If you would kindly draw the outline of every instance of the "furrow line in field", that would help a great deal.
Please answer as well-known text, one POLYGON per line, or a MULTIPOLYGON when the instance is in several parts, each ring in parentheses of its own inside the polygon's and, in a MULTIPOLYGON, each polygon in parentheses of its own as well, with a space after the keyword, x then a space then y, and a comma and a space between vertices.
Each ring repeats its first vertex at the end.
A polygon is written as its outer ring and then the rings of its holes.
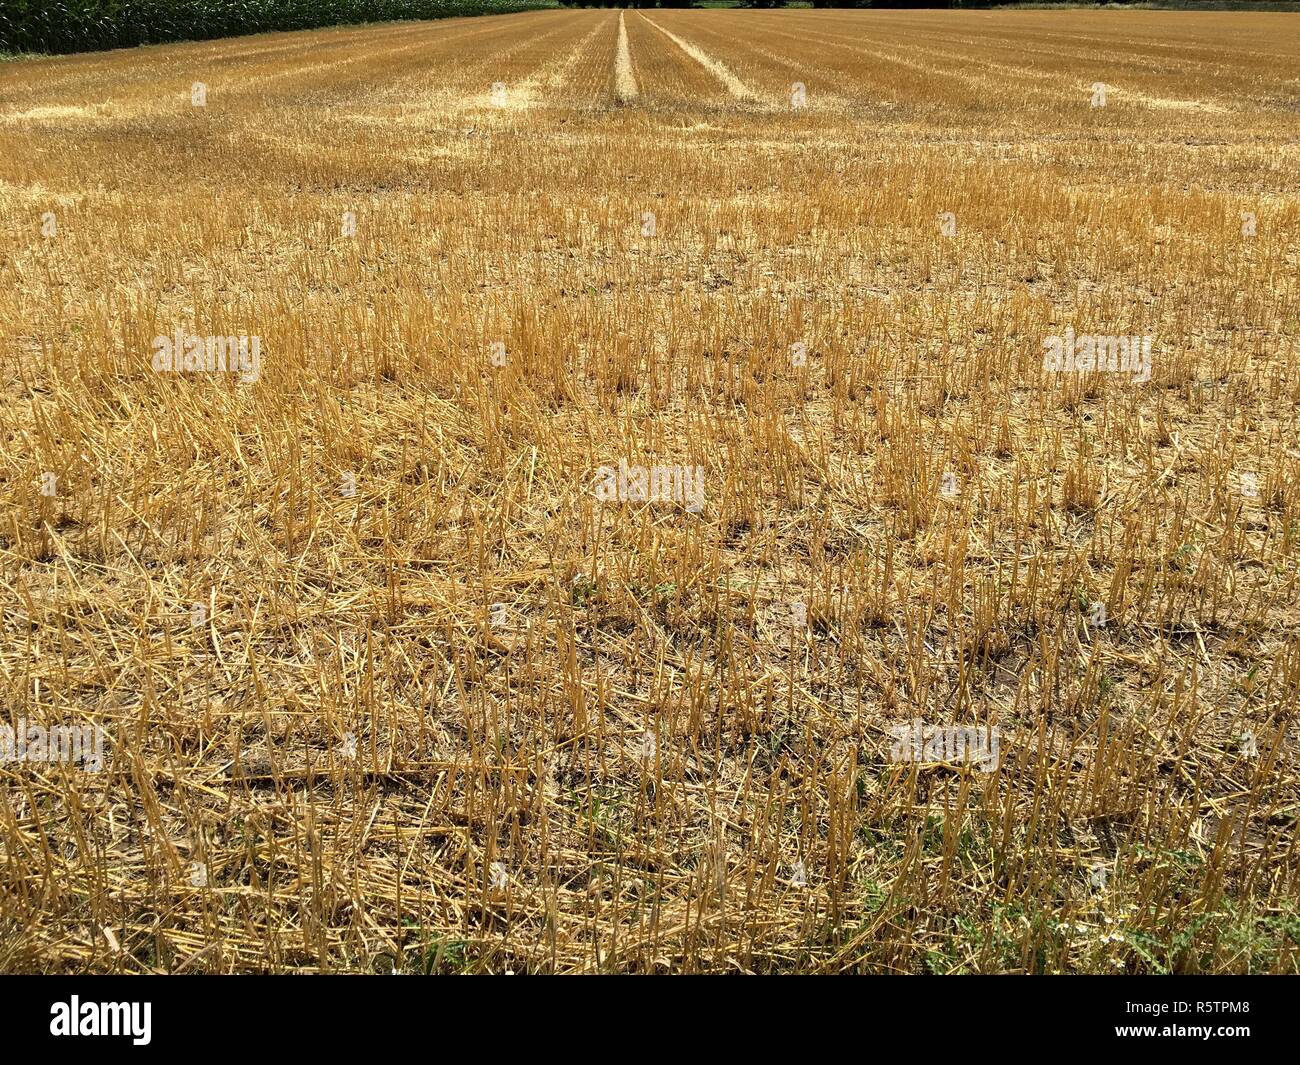
POLYGON ((615 72, 616 76, 616 98, 624 102, 632 100, 640 94, 632 67, 629 43, 624 12, 619 13, 619 30, 615 72))
MULTIPOLYGON (((768 33, 829 48, 844 49, 889 60, 919 71, 931 71, 937 76, 959 79, 973 85, 983 86, 990 99, 995 88, 987 83, 999 78, 1003 84, 1021 83, 1026 91, 1039 94, 1047 101, 1071 94, 1085 99, 1095 79, 1081 80, 1077 73, 1066 70, 1036 68, 1027 64, 1016 65, 998 62, 985 56, 948 50, 956 40, 940 44, 932 36, 917 41, 881 40, 894 50, 888 53, 857 47, 833 35, 802 29, 797 33, 782 33, 773 29, 774 21, 764 23, 754 19, 768 33)), ((1225 113, 1230 109, 1218 103, 1201 99, 1172 98, 1115 85, 1112 80, 1107 87, 1121 99, 1128 99, 1140 105, 1161 109, 1225 113)), ((1079 56, 1062 55, 1063 59, 1078 60, 1079 56)))
POLYGON ((527 110, 548 100, 553 101, 590 44, 602 30, 602 25, 596 25, 581 38, 567 55, 543 63, 538 70, 514 84, 501 83, 507 90, 498 97, 493 93, 482 94, 466 99, 460 106, 451 108, 452 112, 479 109, 512 111, 527 110))
POLYGON ((587 33, 562 62, 550 65, 538 74, 527 80, 530 88, 535 84, 546 87, 551 90, 557 90, 564 84, 596 37, 605 29, 605 25, 597 24, 587 33))
POLYGON ((702 49, 665 29, 643 14, 642 18, 723 83, 733 97, 739 100, 757 100, 758 96, 724 64, 715 59, 702 49))

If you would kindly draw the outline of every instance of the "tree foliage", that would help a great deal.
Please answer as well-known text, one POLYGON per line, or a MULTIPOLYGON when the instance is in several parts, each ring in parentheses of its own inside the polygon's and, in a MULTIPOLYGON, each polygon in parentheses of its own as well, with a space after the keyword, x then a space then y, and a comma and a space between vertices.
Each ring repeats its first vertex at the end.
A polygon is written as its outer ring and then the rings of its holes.
POLYGON ((296 30, 340 24, 409 19, 421 19, 524 10, 548 5, 538 0, 3 0, 0 4, 0 51, 60 53, 117 48, 179 40, 205 39, 276 30, 296 30))

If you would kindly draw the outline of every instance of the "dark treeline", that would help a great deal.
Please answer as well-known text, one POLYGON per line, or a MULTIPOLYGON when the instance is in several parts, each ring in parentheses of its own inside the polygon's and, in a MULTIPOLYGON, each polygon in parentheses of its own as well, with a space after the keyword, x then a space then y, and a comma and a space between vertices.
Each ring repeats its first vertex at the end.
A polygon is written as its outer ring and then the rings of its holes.
POLYGON ((423 19, 517 11, 547 6, 546 0, 0 0, 0 51, 56 53, 106 49, 182 40, 197 40, 269 31, 306 29, 332 25, 408 19, 423 19))

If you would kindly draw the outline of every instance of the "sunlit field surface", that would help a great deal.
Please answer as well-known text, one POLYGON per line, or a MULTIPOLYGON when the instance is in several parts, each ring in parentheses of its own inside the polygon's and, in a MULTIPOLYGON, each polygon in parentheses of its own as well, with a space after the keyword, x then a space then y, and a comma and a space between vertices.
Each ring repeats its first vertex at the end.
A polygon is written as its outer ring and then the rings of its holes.
POLYGON ((1300 550, 1300 14, 574 10, 263 36, 0 64, 0 723, 0 970, 114 972, 1290 972, 1299 970, 1300 550), (102 740, 102 756, 56 757, 37 738, 65 726, 102 740), (1130 362, 1072 356, 1080 336, 1130 362))

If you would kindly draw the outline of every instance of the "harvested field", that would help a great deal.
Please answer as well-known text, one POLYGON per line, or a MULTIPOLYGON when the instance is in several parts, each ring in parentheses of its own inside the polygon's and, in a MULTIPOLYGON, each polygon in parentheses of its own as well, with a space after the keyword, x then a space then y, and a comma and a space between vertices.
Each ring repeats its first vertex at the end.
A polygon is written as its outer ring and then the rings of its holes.
POLYGON ((1300 191, 1300 15, 1160 12, 690 11, 565 10, 280 34, 0 64, 0 707, 0 956, 5 972, 1300 972, 1296 839, 1300 799, 1300 191), (103 758, 40 755, 29 727, 88 729, 103 758))

